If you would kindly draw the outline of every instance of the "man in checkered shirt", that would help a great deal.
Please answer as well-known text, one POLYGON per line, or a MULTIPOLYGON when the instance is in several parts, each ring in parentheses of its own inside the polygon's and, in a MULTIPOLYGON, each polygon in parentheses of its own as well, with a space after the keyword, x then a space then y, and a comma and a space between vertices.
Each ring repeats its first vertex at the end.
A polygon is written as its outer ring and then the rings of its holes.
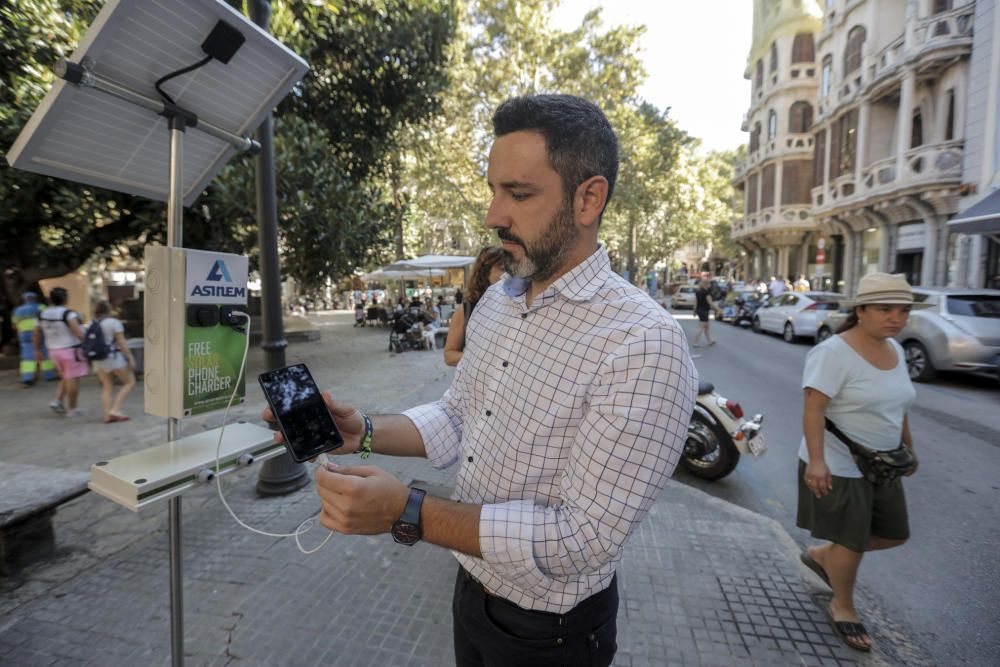
POLYGON ((609 121, 594 104, 563 94, 508 99, 493 115, 495 141, 489 157, 488 184, 493 196, 486 222, 503 243, 506 276, 482 295, 469 322, 465 351, 449 390, 439 401, 398 414, 367 417, 353 407, 326 399, 346 442, 338 452, 355 452, 368 445, 377 454, 426 457, 439 469, 459 463, 454 500, 427 496, 374 465, 317 467, 317 489, 323 503, 322 525, 345 534, 391 533, 397 541, 409 545, 420 539, 451 549, 460 563, 453 601, 455 649, 457 665, 609 665, 614 657, 618 600, 615 572, 624 546, 671 476, 682 451, 698 383, 680 326, 648 296, 611 271, 607 252, 597 239, 601 215, 613 191, 618 169, 618 142, 609 121))

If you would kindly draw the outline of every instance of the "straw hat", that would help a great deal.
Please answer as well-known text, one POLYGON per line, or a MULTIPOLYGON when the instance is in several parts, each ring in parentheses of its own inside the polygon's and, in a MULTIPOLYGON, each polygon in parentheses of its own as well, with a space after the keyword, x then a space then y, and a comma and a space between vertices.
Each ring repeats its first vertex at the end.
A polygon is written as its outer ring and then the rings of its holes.
POLYGON ((910 305, 913 310, 932 308, 933 304, 914 301, 912 289, 903 274, 891 274, 876 272, 865 275, 860 279, 855 299, 843 302, 845 306, 852 308, 858 306, 878 304, 893 305, 910 305))

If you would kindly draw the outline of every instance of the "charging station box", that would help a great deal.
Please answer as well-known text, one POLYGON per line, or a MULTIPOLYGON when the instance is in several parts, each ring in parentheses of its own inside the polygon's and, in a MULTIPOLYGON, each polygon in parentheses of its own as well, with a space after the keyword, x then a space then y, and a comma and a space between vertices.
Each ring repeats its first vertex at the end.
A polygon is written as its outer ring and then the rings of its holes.
POLYGON ((145 249, 146 285, 144 304, 144 387, 145 411, 156 416, 178 419, 225 408, 236 389, 234 403, 243 401, 245 394, 245 376, 237 385, 250 323, 245 317, 232 315, 234 311, 247 312, 248 260, 246 256, 148 244, 145 249))

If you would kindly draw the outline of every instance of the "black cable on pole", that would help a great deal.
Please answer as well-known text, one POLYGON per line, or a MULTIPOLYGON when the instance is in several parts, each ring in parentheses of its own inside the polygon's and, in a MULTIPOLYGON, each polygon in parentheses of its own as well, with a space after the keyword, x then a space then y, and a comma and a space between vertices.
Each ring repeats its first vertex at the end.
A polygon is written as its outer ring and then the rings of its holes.
POLYGON ((212 60, 213 56, 209 55, 200 61, 194 64, 170 73, 157 80, 155 84, 156 89, 163 99, 171 104, 176 104, 172 97, 161 88, 161 84, 173 78, 194 70, 203 66, 212 60))

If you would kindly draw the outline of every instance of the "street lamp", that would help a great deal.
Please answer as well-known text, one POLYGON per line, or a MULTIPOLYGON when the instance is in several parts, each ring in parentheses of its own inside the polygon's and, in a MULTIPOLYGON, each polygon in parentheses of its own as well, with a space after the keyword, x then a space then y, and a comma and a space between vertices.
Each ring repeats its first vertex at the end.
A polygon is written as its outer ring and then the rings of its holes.
MULTIPOLYGON (((285 349, 288 344, 284 337, 281 300, 281 282, 278 255, 276 189, 274 162, 272 114, 268 114, 257 130, 255 137, 261 148, 255 158, 256 174, 256 192, 261 281, 263 336, 261 346, 265 353, 265 366, 268 371, 286 366, 285 349)), ((306 485, 310 479, 305 465, 293 461, 286 453, 264 462, 258 477, 257 490, 261 495, 283 495, 293 492, 306 485)), ((271 0, 247 0, 250 19, 266 33, 271 14, 271 0)))

